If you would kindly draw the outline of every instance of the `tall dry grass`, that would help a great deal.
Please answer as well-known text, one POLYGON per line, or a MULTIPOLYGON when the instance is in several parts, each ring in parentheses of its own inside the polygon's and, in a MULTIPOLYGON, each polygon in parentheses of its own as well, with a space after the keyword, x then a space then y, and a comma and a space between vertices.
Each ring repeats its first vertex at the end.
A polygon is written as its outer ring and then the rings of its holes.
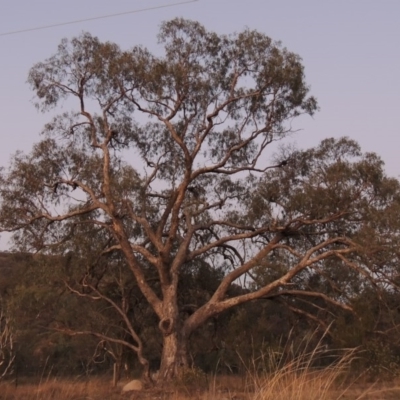
MULTIPOLYGON (((351 384, 346 383, 346 375, 349 371, 353 360, 355 356, 355 351, 349 350, 340 355, 327 354, 323 348, 317 348, 310 352, 304 352, 286 361, 278 360, 277 368, 266 374, 259 374, 253 373, 248 376, 252 379, 255 390, 254 400, 274 400, 278 399, 285 400, 327 400, 343 398, 344 394, 349 391, 351 384), (332 357, 331 363, 323 368, 315 367, 319 359, 328 357, 332 357)), ((265 356, 270 358, 269 365, 277 361, 275 353, 265 356)))
POLYGON ((295 345, 290 341, 277 352, 270 350, 253 359, 251 364, 246 366, 248 380, 253 394, 250 400, 337 400, 341 399, 366 400, 400 399, 400 387, 394 382, 387 384, 368 382, 362 374, 355 374, 351 367, 360 355, 357 349, 330 350, 322 343, 327 331, 316 341, 316 333, 304 338, 295 345))

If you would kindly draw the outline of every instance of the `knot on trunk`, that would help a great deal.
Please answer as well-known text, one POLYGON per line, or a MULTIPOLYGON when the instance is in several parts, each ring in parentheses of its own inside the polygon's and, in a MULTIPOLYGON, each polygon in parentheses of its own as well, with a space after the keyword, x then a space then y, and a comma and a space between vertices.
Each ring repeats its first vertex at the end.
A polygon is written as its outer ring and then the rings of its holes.
POLYGON ((172 318, 163 318, 159 323, 159 328, 162 332, 164 336, 168 336, 172 333, 174 324, 173 322, 174 322, 172 318))

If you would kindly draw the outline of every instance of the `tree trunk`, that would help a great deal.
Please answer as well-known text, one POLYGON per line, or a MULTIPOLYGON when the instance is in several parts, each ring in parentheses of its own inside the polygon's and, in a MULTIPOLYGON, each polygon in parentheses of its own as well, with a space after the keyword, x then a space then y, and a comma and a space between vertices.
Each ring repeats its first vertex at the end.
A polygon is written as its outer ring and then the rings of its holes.
POLYGON ((170 381, 179 376, 180 371, 181 371, 188 367, 187 336, 181 332, 174 330, 171 334, 164 336, 162 357, 161 360, 161 364, 158 379, 161 383, 170 381))

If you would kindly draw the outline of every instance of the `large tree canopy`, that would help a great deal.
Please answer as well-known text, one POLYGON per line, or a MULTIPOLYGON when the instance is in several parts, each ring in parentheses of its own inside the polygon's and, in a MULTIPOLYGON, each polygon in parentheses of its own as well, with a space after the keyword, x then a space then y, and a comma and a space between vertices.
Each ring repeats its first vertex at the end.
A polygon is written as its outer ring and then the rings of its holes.
POLYGON ((137 288, 157 316, 164 339, 160 378, 173 378, 180 366, 187 365, 187 341, 191 334, 208 319, 234 306, 259 298, 303 296, 347 309, 353 290, 349 282, 360 285, 390 283, 396 256, 393 247, 395 223, 390 216, 399 210, 399 184, 385 177, 380 159, 372 154, 362 155, 357 145, 348 139, 324 141, 317 149, 306 151, 283 150, 276 160, 269 163, 265 156, 266 146, 291 134, 291 119, 305 113, 311 115, 317 110, 316 100, 309 95, 300 58, 259 32, 248 30, 228 36, 208 32, 197 22, 175 19, 160 26, 159 42, 164 45, 164 54, 157 57, 141 46, 125 52, 113 43, 102 42, 88 34, 61 43, 55 55, 31 69, 28 80, 37 96, 37 107, 44 111, 63 105, 72 110, 57 116, 45 126, 42 139, 28 155, 17 153, 9 169, 1 177, 1 230, 14 232, 15 246, 26 251, 40 250, 55 254, 72 254, 82 265, 82 279, 65 282, 76 295, 105 300, 120 317, 130 338, 117 338, 98 333, 99 338, 125 345, 135 351, 147 372, 148 364, 143 355, 143 343, 131 320, 126 306, 131 291, 124 290, 124 278, 118 281, 120 296, 116 298, 105 289, 104 279, 122 265, 132 274, 137 288), (196 296, 186 305, 179 300, 183 277, 201 266, 218 270, 221 275, 210 296, 196 296), (244 285, 241 291, 230 291, 237 283, 244 285), (359 278, 349 280, 339 271, 359 278))

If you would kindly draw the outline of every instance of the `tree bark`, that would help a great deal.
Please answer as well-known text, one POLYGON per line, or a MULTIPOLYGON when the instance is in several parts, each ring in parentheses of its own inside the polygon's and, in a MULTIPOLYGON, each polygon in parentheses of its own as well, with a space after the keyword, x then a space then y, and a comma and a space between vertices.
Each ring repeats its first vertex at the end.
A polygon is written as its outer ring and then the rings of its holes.
POLYGON ((164 336, 163 345, 163 349, 159 374, 158 379, 161 382, 167 382, 179 376, 181 371, 188 367, 188 348, 187 344, 188 340, 187 336, 182 331, 174 330, 171 334, 164 336))

